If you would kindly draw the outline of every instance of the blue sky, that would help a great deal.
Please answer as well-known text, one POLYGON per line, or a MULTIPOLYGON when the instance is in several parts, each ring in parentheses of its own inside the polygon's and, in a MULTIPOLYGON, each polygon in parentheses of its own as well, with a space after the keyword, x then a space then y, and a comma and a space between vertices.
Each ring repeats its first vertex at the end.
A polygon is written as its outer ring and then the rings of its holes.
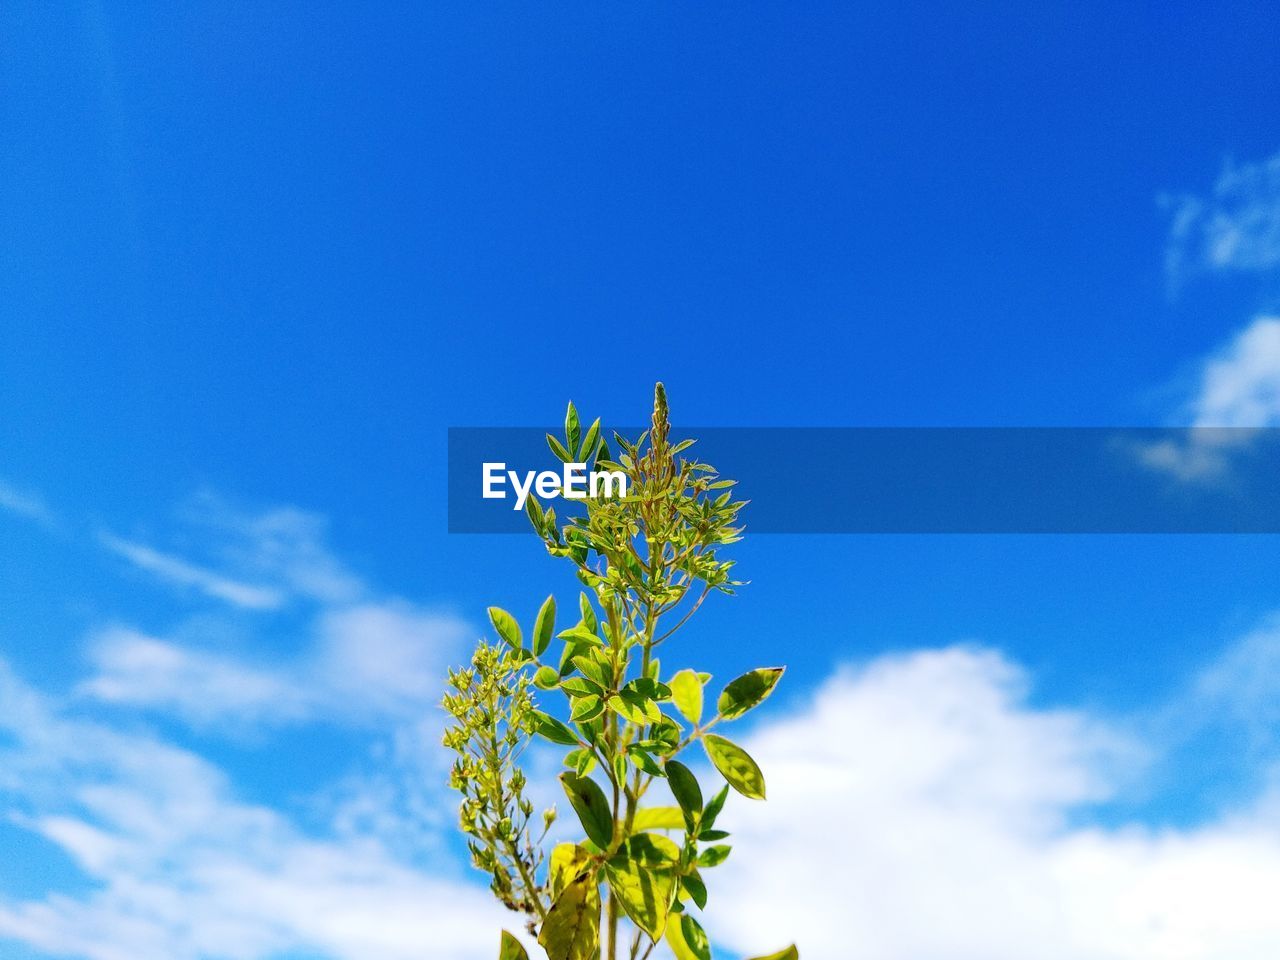
MULTIPOLYGON (((1280 150, 1273 72, 1280 46, 1263 3, 1130 7, 1094 4, 569 6, 434 4, 417 11, 317 8, 9 3, 0 16, 0 648, 1 958, 407 957, 430 929, 443 957, 489 956, 496 916, 457 857, 434 747, 439 672, 464 654, 492 602, 529 617, 545 594, 574 584, 531 540, 445 534, 445 429, 554 423, 568 398, 609 424, 643 418, 654 379, 667 382, 676 422, 716 425, 1275 425, 1280 422, 1280 150), (184 895, 204 905, 193 918, 172 907, 184 895)), ((1044 956, 1046 937, 1084 959, 1272 957, 1280 934, 1248 892, 1280 878, 1278 541, 1265 537, 760 537, 738 551, 748 590, 707 610, 693 659, 721 676, 781 658, 791 666, 777 711, 753 741, 781 770, 777 811, 740 810, 748 837, 770 852, 724 868, 740 910, 712 928, 729 956, 797 937, 807 958, 842 957, 841 935, 883 960, 941 957, 923 925, 960 957, 1044 956), (765 881, 809 837, 787 835, 789 749, 833 725, 847 730, 810 759, 867 872, 837 879, 876 902, 837 930, 765 881), (876 847, 895 824, 930 850, 876 847), (846 772, 878 771, 879 794, 848 786, 846 772), (994 920, 1018 896, 1025 924, 994 920), (989 888, 958 865, 989 861, 989 888)))

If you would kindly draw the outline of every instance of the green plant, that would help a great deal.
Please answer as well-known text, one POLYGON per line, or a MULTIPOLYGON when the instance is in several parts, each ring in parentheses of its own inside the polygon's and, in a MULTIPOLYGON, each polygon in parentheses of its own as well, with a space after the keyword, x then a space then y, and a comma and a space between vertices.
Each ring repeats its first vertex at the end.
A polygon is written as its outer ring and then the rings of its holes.
MULTIPOLYGON (((771 694, 783 673, 781 666, 754 670, 725 685, 709 717, 703 703, 709 675, 686 669, 665 675, 657 653, 688 622, 712 592, 733 593, 732 566, 718 551, 741 538, 736 519, 743 503, 731 500, 733 481, 719 478, 712 466, 680 457, 694 441, 671 442, 665 390, 657 384, 651 428, 633 443, 615 435, 618 453, 614 458, 596 420, 584 432, 574 406, 569 404, 563 441, 548 434, 550 448, 561 460, 626 474, 626 493, 585 500, 585 512, 562 521, 531 496, 525 506, 533 526, 551 554, 571 561, 582 584, 577 623, 557 633, 554 596, 542 604, 527 638, 514 617, 496 606, 488 611, 499 642, 481 642, 469 667, 451 672, 444 705, 453 718, 444 743, 458 753, 450 784, 462 793, 461 820, 475 866, 491 876, 493 893, 508 907, 527 916, 528 927, 551 960, 645 959, 664 938, 679 960, 710 960, 710 945, 693 911, 706 909, 708 893, 703 873, 723 862, 731 850, 719 819, 731 787, 746 798, 764 800, 765 780, 755 761, 739 746, 712 730, 747 713, 771 694), (561 782, 586 838, 542 850, 555 810, 536 821, 519 760, 535 735, 566 748, 561 782), (681 754, 697 742, 727 783, 709 799, 681 754), (566 697, 567 723, 538 708, 534 691, 566 697), (656 782, 665 781, 676 805, 644 803, 656 782), (554 639, 561 641, 559 656, 552 657, 554 639)), ((527 960, 526 950, 515 937, 503 932, 499 960, 527 960)), ((761 960, 797 960, 795 946, 761 960)))

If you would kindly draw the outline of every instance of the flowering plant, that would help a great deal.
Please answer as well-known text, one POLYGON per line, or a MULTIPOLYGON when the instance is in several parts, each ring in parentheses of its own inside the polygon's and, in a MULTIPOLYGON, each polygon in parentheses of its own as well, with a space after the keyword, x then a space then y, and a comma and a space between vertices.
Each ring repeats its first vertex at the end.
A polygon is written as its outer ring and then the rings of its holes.
MULTIPOLYGON (((489 875, 493 892, 507 907, 527 916, 527 927, 550 960, 646 959, 664 939, 678 960, 709 960, 712 948, 697 916, 709 904, 705 874, 730 855, 721 817, 730 789, 752 800, 765 800, 765 778, 743 747, 713 730, 746 714, 770 695, 784 672, 780 666, 752 670, 724 686, 711 712, 703 706, 710 675, 686 668, 665 674, 658 653, 714 592, 732 594, 737 586, 722 548, 741 539, 736 517, 744 504, 730 496, 734 481, 720 478, 712 466, 681 456, 695 441, 671 442, 666 391, 657 384, 651 427, 633 443, 615 434, 616 458, 596 421, 584 430, 574 405, 569 404, 563 440, 548 434, 550 449, 561 461, 625 473, 627 491, 585 500, 585 513, 560 520, 532 495, 525 504, 529 519, 551 555, 569 560, 583 586, 576 623, 557 632, 555 597, 544 601, 527 636, 511 613, 492 606, 488 612, 498 641, 481 641, 468 668, 451 671, 444 706, 453 719, 444 743, 457 753, 450 784, 462 794, 460 819, 475 866, 489 875), (535 736, 567 749, 560 781, 585 836, 543 850, 555 811, 535 817, 520 759, 535 736), (679 758, 697 743, 726 783, 709 797, 692 769, 679 758), (540 708, 536 696, 563 696, 563 720, 540 708), (675 804, 645 802, 658 782, 665 784, 675 804)), ((499 960, 529 960, 523 943, 504 930, 499 960)), ((758 960, 798 960, 795 946, 758 960)))

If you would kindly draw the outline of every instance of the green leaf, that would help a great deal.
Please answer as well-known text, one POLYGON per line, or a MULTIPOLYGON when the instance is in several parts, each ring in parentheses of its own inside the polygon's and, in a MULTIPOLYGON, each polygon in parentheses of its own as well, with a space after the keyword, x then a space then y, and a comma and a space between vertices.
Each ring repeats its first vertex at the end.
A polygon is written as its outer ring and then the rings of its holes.
POLYGON ((546 436, 549 447, 555 456, 563 462, 568 463, 573 462, 572 456, 562 443, 553 435, 549 433, 546 436))
POLYGON ((705 910, 708 896, 707 889, 698 872, 694 870, 693 872, 683 877, 681 881, 682 888, 687 895, 701 910, 705 910))
POLYGON ((533 652, 539 657, 548 649, 554 633, 554 624, 556 609, 554 596, 548 596, 541 608, 535 621, 533 641, 533 652))
POLYGON ((609 804, 600 786, 592 780, 567 773, 562 773, 560 779, 572 805, 588 837, 602 849, 607 849, 612 845, 614 826, 609 804))
POLYGON ((544 526, 544 514, 542 506, 536 497, 530 493, 527 497, 525 503, 525 511, 535 531, 541 534, 544 526))
POLYGON ((698 675, 692 670, 682 670, 672 677, 669 685, 671 689, 673 701, 678 711, 695 726, 700 722, 703 709, 703 684, 698 675))
POLYGON ((582 675, 595 683, 603 690, 609 684, 605 676, 604 667, 595 659, 589 655, 575 656, 572 662, 582 675))
POLYGON ((580 432, 580 420, 574 404, 570 401, 567 408, 565 422, 566 447, 576 460, 581 437, 580 432))
POLYGON ((708 830, 713 826, 727 799, 729 787, 725 786, 718 792, 706 806, 703 811, 702 822, 704 830, 708 830))
POLYGON ((603 694, 603 689, 600 685, 585 677, 574 677, 560 682, 560 689, 573 699, 587 696, 599 696, 603 694))
POLYGON ((628 757, 637 768, 653 777, 665 777, 666 773, 645 749, 636 744, 631 744, 626 749, 628 757))
POLYGON ((587 592, 580 592, 579 602, 582 621, 590 631, 595 632, 598 630, 599 622, 587 592))
POLYGON ((534 684, 541 689, 546 690, 550 690, 556 688, 559 684, 560 680, 560 676, 558 672, 555 668, 548 666, 541 666, 535 674, 534 679, 534 684))
POLYGON ((511 933, 502 930, 499 960, 529 960, 527 952, 521 943, 511 933))
POLYGON ((558 637, 563 640, 575 644, 599 647, 603 645, 603 641, 583 624, 579 624, 559 633, 558 637))
POLYGON ((586 721, 573 721, 580 732, 582 739, 590 744, 598 744, 602 733, 601 717, 586 721))
POLYGON ((488 607, 488 614, 495 629, 503 641, 517 651, 523 647, 522 632, 514 617, 506 611, 498 607, 488 607))
POLYGON ((682 810, 677 807, 650 807, 637 810, 633 819, 633 830, 638 833, 653 830, 679 830, 684 828, 684 818, 682 810))
POLYGON ((535 725, 535 732, 553 743, 569 746, 578 746, 580 741, 576 734, 566 725, 557 719, 536 709, 533 713, 535 725))
POLYGON ((651 738, 659 743, 660 747, 655 746, 655 751, 664 754, 674 754, 679 748, 682 735, 682 728, 672 719, 664 715, 661 721, 654 725, 651 730, 651 738))
POLYGON ((641 677, 629 681, 622 689, 633 692, 640 696, 661 702, 671 699, 672 691, 668 685, 648 677, 641 677))
POLYGON ((574 672, 575 668, 572 662, 572 658, 588 648, 584 645, 579 643, 565 642, 563 646, 562 653, 558 669, 561 677, 565 677, 574 672))
POLYGON ((600 716, 604 710, 604 705, 599 696, 595 695, 587 695, 576 700, 571 711, 571 720, 575 722, 583 722, 592 720, 600 716))
POLYGON ((692 916, 685 914, 680 917, 680 922, 673 922, 668 924, 666 935, 667 942, 677 960, 710 960, 711 952, 707 938, 701 927, 692 916))
POLYGON ((582 442, 581 448, 579 452, 579 459, 584 462, 588 462, 597 451, 600 441, 600 420, 598 417, 588 429, 582 442))
POLYGON ((727 685, 719 698, 717 706, 720 716, 726 720, 736 719, 764 701, 772 692, 784 672, 784 667, 755 669, 737 678, 727 685))
POLYGON ((793 945, 781 951, 765 956, 754 958, 751 960, 799 960, 799 955, 796 947, 793 945))
POLYGON ((702 812, 703 802, 701 790, 696 777, 688 767, 676 760, 667 760, 665 767, 672 793, 684 814, 686 829, 691 833, 702 812))
POLYGON ((658 834, 637 834, 628 840, 615 856, 608 861, 605 868, 610 887, 632 921, 654 939, 659 939, 665 930, 676 887, 676 872, 680 849, 670 840, 658 834))
POLYGON ((546 952, 549 960, 594 960, 598 953, 601 904, 599 890, 594 878, 589 871, 569 881, 554 902, 541 928, 538 940, 546 952))
POLYGON ((718 845, 707 848, 701 852, 698 858, 698 865, 708 869, 716 867, 725 861, 731 853, 731 847, 726 845, 718 845))
POLYGON ((703 737, 703 745, 710 760, 733 788, 743 795, 751 799, 765 800, 766 790, 763 774, 756 763, 745 750, 723 737, 712 734, 708 734, 703 737))

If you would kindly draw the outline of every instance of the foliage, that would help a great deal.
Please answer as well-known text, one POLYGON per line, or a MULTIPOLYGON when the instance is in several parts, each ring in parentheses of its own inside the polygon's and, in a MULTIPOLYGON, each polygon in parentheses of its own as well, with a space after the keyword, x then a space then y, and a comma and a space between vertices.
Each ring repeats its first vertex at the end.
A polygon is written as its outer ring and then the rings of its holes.
MULTIPOLYGON (((708 908, 705 874, 731 853, 719 818, 731 789, 756 801, 765 799, 765 777, 745 749, 711 729, 745 715, 773 692, 784 670, 780 666, 752 670, 722 688, 714 715, 704 720, 709 675, 685 668, 666 676, 657 654, 714 592, 730 594, 739 586, 720 550, 741 538, 736 516, 744 504, 731 498, 734 481, 722 479, 710 465, 682 457, 695 441, 671 442, 665 389, 657 384, 651 429, 632 443, 615 434, 616 458, 596 421, 584 430, 574 406, 569 404, 563 439, 548 434, 550 450, 563 461, 626 474, 627 492, 585 500, 585 512, 562 519, 531 496, 526 505, 530 521, 551 555, 571 561, 582 586, 576 623, 556 632, 556 600, 549 596, 535 617, 527 640, 515 617, 497 607, 488 610, 498 643, 481 642, 469 667, 449 673, 452 691, 443 704, 454 719, 444 743, 458 753, 450 784, 462 793, 461 821, 476 867, 490 875, 493 892, 508 907, 523 914, 549 960, 645 960, 664 939, 678 960, 710 960, 711 947, 696 914, 708 908), (519 759, 535 735, 566 748, 561 784, 585 836, 545 852, 541 847, 556 813, 546 812, 537 831, 519 759), (697 743, 727 784, 708 796, 690 766, 676 758, 697 743), (563 697, 563 720, 534 703, 535 690, 563 697), (664 780, 676 805, 645 802, 656 782, 664 780)), ((521 942, 504 931, 499 960, 528 960, 521 942)), ((796 960, 792 946, 763 960, 796 960)))

